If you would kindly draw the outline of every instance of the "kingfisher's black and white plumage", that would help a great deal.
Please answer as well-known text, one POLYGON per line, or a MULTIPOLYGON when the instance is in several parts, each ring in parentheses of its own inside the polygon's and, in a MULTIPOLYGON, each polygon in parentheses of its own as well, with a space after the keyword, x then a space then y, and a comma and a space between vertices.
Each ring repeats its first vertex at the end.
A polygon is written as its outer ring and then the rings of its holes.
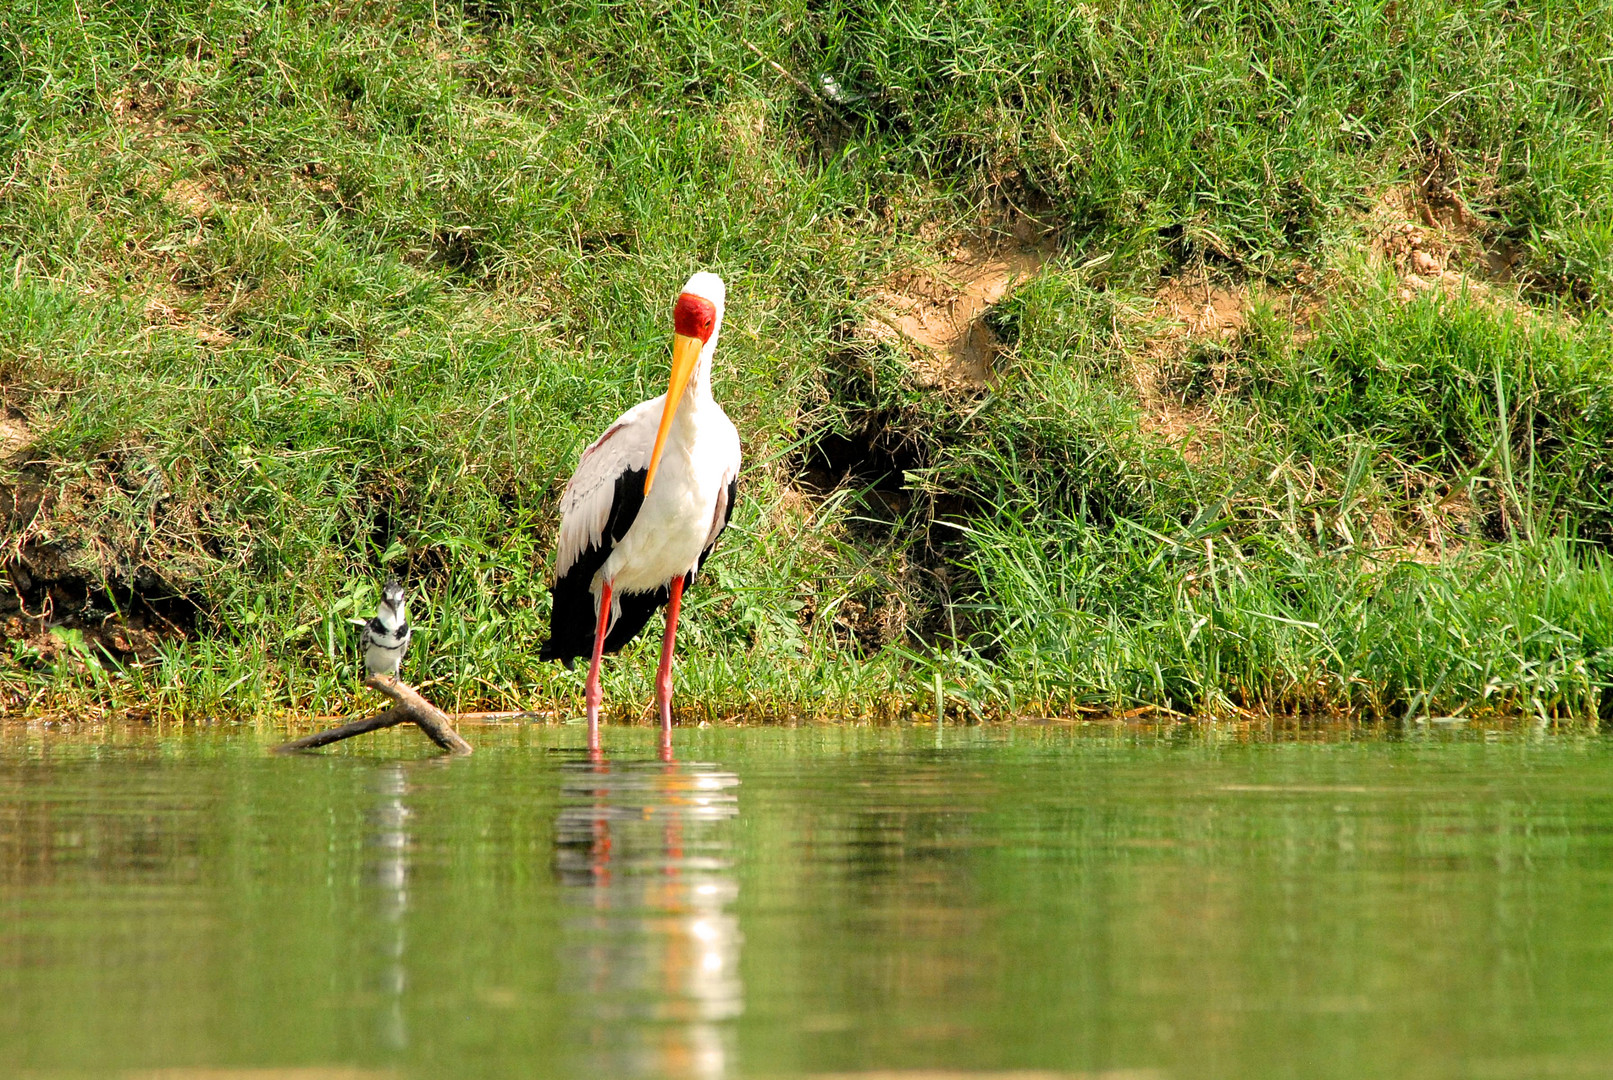
POLYGON ((361 644, 367 675, 396 676, 409 646, 411 631, 407 618, 406 601, 401 583, 395 577, 387 580, 383 588, 381 603, 375 616, 366 623, 361 634, 361 644))
POLYGON ((599 671, 602 653, 615 652, 634 638, 658 608, 667 605, 666 628, 656 686, 661 718, 663 756, 670 756, 671 660, 682 595, 728 523, 736 497, 741 448, 736 428, 711 395, 711 364, 724 312, 725 286, 716 274, 701 272, 690 278, 674 305, 674 344, 668 393, 629 409, 586 449, 563 494, 550 637, 540 656, 570 663, 580 657, 591 658, 586 695, 590 750, 598 753, 599 671))

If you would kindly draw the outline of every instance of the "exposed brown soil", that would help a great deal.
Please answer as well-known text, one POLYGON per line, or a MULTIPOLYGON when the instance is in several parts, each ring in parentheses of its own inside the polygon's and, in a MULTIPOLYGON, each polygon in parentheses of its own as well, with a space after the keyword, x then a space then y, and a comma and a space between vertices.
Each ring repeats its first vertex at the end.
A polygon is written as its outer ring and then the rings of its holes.
POLYGON ((1504 238, 1487 244, 1485 224, 1445 182, 1431 177, 1421 183, 1392 188, 1381 194, 1366 216, 1368 264, 1393 271, 1401 283, 1398 298, 1407 303, 1420 293, 1435 289, 1451 294, 1462 293, 1487 303, 1516 305, 1494 287, 1510 283, 1523 252, 1504 238))
MULTIPOLYGON (((1227 364, 1221 358, 1235 353, 1252 305, 1259 301, 1288 310, 1297 342, 1303 343, 1333 284, 1328 274, 1302 268, 1289 290, 1212 281, 1203 269, 1167 280, 1156 292, 1148 318, 1160 326, 1130 358, 1142 412, 1143 429, 1177 445, 1191 462, 1219 444, 1218 419, 1212 403, 1226 388, 1227 364)), ((1437 161, 1420 181, 1384 191, 1362 219, 1368 265, 1392 271, 1399 282, 1398 299, 1407 303, 1421 293, 1434 290, 1528 311, 1496 287, 1510 282, 1522 252, 1503 239, 1487 243, 1487 226, 1452 185, 1456 182, 1437 161)), ((1448 518, 1451 505, 1441 502, 1440 521, 1448 518)))
MULTIPOLYGON (((1302 273, 1293 289, 1254 288, 1246 284, 1213 284, 1206 277, 1169 279, 1156 293, 1147 317, 1157 328, 1129 358, 1141 408, 1140 426, 1144 431, 1178 447, 1186 460, 1195 463, 1222 450, 1222 421, 1216 402, 1228 390, 1229 372, 1256 303, 1287 310, 1296 340, 1303 342, 1321 311, 1332 282, 1322 275, 1302 273)), ((1408 473, 1398 513, 1371 506, 1377 497, 1364 492, 1362 500, 1339 512, 1336 508, 1320 515, 1330 530, 1348 530, 1358 544, 1389 557, 1434 564, 1468 542, 1482 515, 1468 488, 1428 487, 1429 476, 1408 473)), ((1295 499, 1303 506, 1332 505, 1339 495, 1309 462, 1287 462, 1278 468, 1295 499)), ((1425 250, 1426 233, 1396 229, 1381 233, 1385 257, 1398 258, 1410 277, 1420 264, 1415 257, 1425 250)), ((1485 287, 1462 279, 1459 288, 1485 287)))
POLYGON ((166 115, 169 105, 176 101, 183 104, 193 100, 196 95, 194 88, 164 80, 132 83, 124 87, 115 94, 110 106, 110 112, 117 126, 131 134, 148 136, 189 130, 189 124, 176 122, 166 115))
POLYGON ((161 195, 164 201, 173 207, 198 218, 206 216, 224 201, 224 192, 207 176, 189 176, 169 180, 161 195))
MULTIPOLYGON (((1337 283, 1332 274, 1302 269, 1290 289, 1212 281, 1203 270, 1173 278, 1160 285, 1144 318, 1151 328, 1129 356, 1144 431, 1178 447, 1190 463, 1220 451, 1222 417, 1215 403, 1229 389, 1229 373, 1256 304, 1286 310, 1297 343, 1304 343, 1337 283)), ((1433 175, 1418 183, 1395 188, 1381 195, 1362 220, 1367 265, 1394 273, 1402 303, 1433 290, 1527 313, 1506 287, 1519 253, 1502 243, 1485 245, 1485 223, 1450 186, 1449 178, 1433 175)), ((1372 507, 1375 495, 1346 510, 1343 524, 1361 545, 1388 556, 1433 564, 1471 541, 1484 514, 1469 488, 1428 487, 1429 477, 1407 474, 1398 512, 1372 507)), ((1338 496, 1308 463, 1288 463, 1290 486, 1302 504, 1324 503, 1338 496)), ((1337 513, 1326 523, 1331 530, 1342 524, 1337 513)))
POLYGON ((971 387, 986 384, 992 376, 992 363, 1000 343, 984 316, 1017 286, 1035 277, 1056 253, 1052 230, 1023 214, 1002 229, 983 231, 955 243, 949 256, 933 265, 908 271, 873 292, 872 321, 863 329, 871 338, 899 342, 909 353, 921 385, 971 387))
POLYGON ((1142 408, 1141 425, 1144 431, 1178 445, 1186 460, 1196 463, 1211 446, 1220 444, 1216 416, 1207 399, 1225 388, 1226 364, 1214 358, 1223 350, 1231 352, 1246 323, 1249 295, 1246 288, 1175 279, 1165 283, 1156 293, 1151 318, 1161 324, 1161 332, 1149 339, 1141 352, 1132 357, 1131 371, 1142 408), (1208 386, 1193 385, 1201 380, 1188 378, 1184 359, 1196 348, 1207 348, 1208 386))
POLYGON ((31 428, 20 418, 0 416, 0 459, 10 459, 22 454, 34 440, 35 435, 31 428))

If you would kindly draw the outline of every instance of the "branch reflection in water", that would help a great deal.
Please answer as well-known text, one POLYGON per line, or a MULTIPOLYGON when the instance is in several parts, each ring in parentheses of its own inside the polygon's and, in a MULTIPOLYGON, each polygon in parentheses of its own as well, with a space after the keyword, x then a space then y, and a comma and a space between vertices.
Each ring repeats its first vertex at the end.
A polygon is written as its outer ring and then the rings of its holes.
POLYGON ((729 911, 739 892, 731 860, 730 822, 738 816, 737 776, 708 763, 604 761, 568 763, 562 782, 562 806, 556 828, 556 873, 576 913, 567 919, 562 960, 564 986, 589 1034, 591 1074, 716 1080, 734 1072, 734 1021, 744 1008, 738 971, 741 937, 737 916, 729 911))

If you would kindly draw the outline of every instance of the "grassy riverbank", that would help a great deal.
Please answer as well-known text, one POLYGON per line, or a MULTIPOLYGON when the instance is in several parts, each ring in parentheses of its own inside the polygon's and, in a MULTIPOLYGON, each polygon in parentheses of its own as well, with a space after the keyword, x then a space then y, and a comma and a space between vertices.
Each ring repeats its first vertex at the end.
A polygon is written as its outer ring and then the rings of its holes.
MULTIPOLYGON (((582 674, 539 663, 556 498, 584 443, 625 406, 663 390, 671 291, 702 265, 730 282, 716 390, 742 430, 748 467, 733 528, 692 599, 680 670, 685 716, 930 713, 937 688, 961 715, 1164 708, 1184 713, 1352 710, 1373 718, 1514 714, 1591 721, 1613 712, 1613 10, 1606 4, 1032 4, 791 6, 529 5, 123 6, 41 2, 0 22, 0 322, 6 714, 86 707, 192 717, 341 712, 356 705, 353 615, 370 611, 384 565, 414 586, 420 631, 408 675, 446 705, 575 710, 582 674)), ((607 697, 623 719, 648 702, 652 641, 609 666, 607 697)))

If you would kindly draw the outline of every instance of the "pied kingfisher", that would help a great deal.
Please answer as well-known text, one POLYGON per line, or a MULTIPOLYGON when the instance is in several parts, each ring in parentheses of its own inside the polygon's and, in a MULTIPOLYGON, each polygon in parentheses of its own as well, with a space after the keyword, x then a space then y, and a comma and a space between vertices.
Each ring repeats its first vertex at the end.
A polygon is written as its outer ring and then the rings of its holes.
POLYGON ((367 674, 396 677, 412 636, 407 618, 405 594, 401 584, 396 578, 389 578, 383 587, 381 603, 375 616, 365 624, 361 636, 361 645, 367 674))

